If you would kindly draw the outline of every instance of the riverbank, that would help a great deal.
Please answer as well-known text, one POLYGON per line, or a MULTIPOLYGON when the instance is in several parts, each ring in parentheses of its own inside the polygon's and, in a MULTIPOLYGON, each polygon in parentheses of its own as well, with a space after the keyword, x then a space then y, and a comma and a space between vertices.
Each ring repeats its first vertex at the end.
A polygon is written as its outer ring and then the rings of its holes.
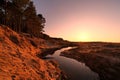
POLYGON ((85 65, 84 64, 84 63, 79 62, 73 59, 68 58, 63 56, 60 56, 61 52, 63 52, 65 50, 69 50, 74 48, 76 47, 65 47, 67 48, 63 48, 55 51, 54 54, 50 55, 48 55, 46 56, 46 60, 56 60, 57 61, 59 65, 61 70, 63 70, 66 75, 66 79, 64 80, 81 80, 79 79, 84 80, 99 80, 99 78, 98 74, 90 70, 90 68, 85 65))
POLYGON ((75 46, 73 45, 62 45, 55 47, 51 48, 47 48, 43 49, 42 50, 40 54, 37 54, 38 57, 44 59, 47 55, 51 55, 54 54, 55 51, 60 49, 65 48, 71 46, 75 46))
POLYGON ((39 38, 32 36, 28 34, 23 33, 19 34, 5 26, 0 26, 0 80, 25 80, 29 79, 36 80, 59 80, 61 77, 62 71, 60 69, 58 63, 53 60, 47 60, 47 61, 42 59, 37 56, 38 54, 42 54, 43 50, 54 48, 58 48, 62 45, 60 44, 65 44, 68 42, 66 41, 61 40, 57 41, 56 39, 51 38, 47 39, 39 38))
POLYGON ((84 62, 90 69, 99 74, 100 78, 100 80, 120 80, 120 44, 118 43, 96 43, 92 42, 94 43, 76 43, 78 44, 78 48, 70 50, 69 50, 62 52, 61 56, 65 56, 66 57, 75 59, 81 62, 84 62))

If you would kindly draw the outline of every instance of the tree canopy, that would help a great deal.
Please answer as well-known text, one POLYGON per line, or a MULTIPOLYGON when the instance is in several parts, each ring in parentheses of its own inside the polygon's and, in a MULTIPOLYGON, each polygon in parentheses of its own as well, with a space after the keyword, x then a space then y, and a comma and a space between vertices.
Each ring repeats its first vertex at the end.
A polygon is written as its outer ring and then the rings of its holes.
POLYGON ((36 11, 35 7, 32 1, 28 0, 0 0, 0 24, 6 25, 10 27, 12 29, 17 32, 23 32, 31 34, 35 36, 40 36, 40 35, 43 31, 44 25, 45 27, 45 21, 46 23, 44 16, 43 18, 42 14, 37 14, 36 11))

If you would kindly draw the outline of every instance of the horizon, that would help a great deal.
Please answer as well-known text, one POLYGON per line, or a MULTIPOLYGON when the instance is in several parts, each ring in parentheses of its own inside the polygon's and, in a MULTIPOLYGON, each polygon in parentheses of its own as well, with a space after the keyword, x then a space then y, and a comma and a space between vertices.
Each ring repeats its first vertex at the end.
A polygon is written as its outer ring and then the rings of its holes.
POLYGON ((102 1, 90 0, 54 0, 48 1, 50 0, 33 0, 36 7, 37 13, 40 13, 44 16, 46 20, 46 25, 44 29, 46 34, 50 35, 52 37, 59 37, 69 41, 80 42, 116 42, 120 42, 120 22, 119 24, 120 18, 120 4, 119 6, 120 1, 118 0, 100 0, 102 1))

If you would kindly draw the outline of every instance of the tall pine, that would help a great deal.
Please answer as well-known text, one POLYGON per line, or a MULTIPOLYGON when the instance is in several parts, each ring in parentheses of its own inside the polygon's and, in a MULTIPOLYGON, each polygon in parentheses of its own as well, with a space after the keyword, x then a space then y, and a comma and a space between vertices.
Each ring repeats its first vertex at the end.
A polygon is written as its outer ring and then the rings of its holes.
POLYGON ((45 18, 40 14, 38 16, 36 13, 35 6, 34 6, 32 1, 28 0, 0 0, 0 24, 3 24, 8 26, 12 29, 17 32, 25 32, 35 36, 40 36, 40 35, 43 31, 44 26, 46 21, 45 22, 45 18))
MULTIPOLYGON (((40 34, 43 30, 43 26, 44 26, 41 19, 44 17, 40 18, 41 17, 37 16, 36 12, 35 7, 33 4, 33 2, 31 2, 30 1, 29 6, 26 10, 25 13, 26 19, 26 23, 28 31, 27 32, 34 35, 35 36, 39 36, 40 34)), ((45 21, 45 20, 44 19, 44 21, 45 21)))

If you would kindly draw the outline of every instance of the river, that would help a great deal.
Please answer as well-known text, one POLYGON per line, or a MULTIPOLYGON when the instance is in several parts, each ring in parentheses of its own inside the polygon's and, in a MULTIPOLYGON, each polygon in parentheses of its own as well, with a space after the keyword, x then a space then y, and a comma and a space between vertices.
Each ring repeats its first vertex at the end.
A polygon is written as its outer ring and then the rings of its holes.
POLYGON ((55 51, 53 55, 47 55, 46 58, 48 57, 49 58, 55 59, 59 64, 61 69, 66 72, 66 74, 70 76, 70 79, 68 80, 99 80, 99 78, 98 74, 94 72, 87 66, 83 63, 82 62, 78 62, 77 60, 69 58, 62 56, 60 56, 60 54, 62 51, 71 49, 74 47, 66 47, 68 48, 63 48, 59 50, 55 51))

